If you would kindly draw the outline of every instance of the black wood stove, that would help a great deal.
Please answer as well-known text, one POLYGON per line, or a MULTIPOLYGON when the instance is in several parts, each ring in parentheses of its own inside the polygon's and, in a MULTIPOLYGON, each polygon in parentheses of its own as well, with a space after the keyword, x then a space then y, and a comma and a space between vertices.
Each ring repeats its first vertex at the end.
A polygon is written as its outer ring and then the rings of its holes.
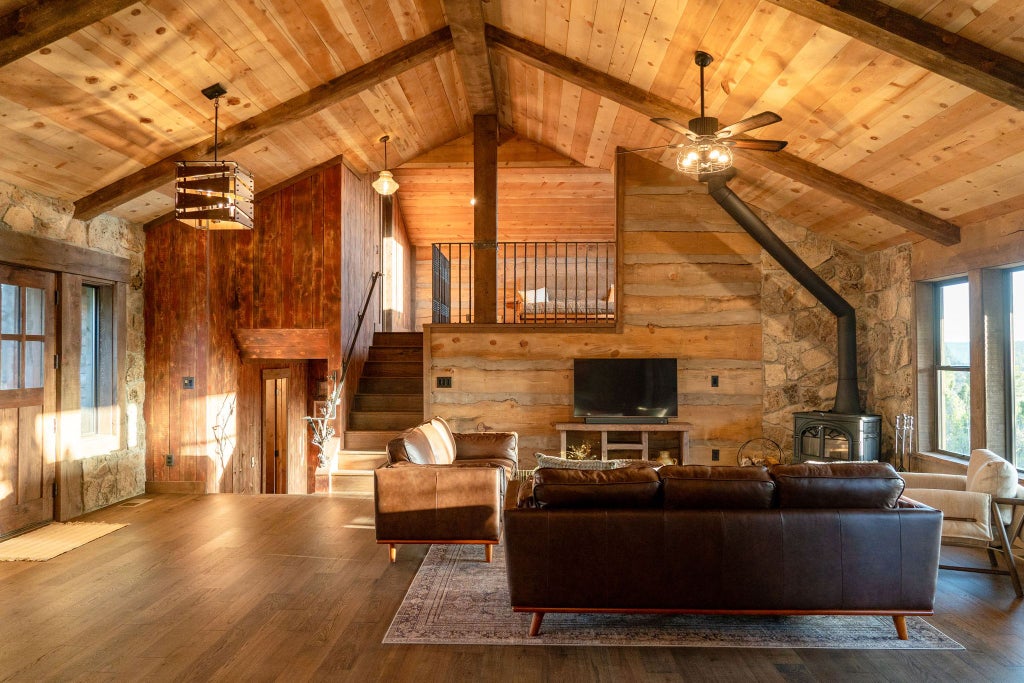
POLYGON ((826 462, 879 460, 881 416, 868 414, 845 414, 821 411, 794 413, 793 455, 796 463, 810 460, 826 462))

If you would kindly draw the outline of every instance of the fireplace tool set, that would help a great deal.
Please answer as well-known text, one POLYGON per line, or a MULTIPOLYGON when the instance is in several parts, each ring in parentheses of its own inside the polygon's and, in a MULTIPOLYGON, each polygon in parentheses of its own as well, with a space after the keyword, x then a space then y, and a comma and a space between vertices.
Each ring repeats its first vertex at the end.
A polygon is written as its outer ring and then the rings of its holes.
POLYGON ((912 451, 912 437, 914 429, 914 417, 909 414, 897 414, 895 417, 895 436, 893 465, 899 471, 906 471, 909 456, 912 451))

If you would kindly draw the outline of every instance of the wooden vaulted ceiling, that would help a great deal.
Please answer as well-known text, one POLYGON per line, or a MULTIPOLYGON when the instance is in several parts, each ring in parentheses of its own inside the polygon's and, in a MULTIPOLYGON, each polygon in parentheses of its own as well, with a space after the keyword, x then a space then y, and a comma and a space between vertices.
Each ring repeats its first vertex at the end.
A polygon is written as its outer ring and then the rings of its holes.
MULTIPOLYGON (((932 239, 946 245, 969 237, 973 225, 1024 220, 1024 141, 1020 119, 1024 101, 1024 38, 1019 0, 713 0, 188 0, 0 0, 0 179, 75 203, 77 216, 87 218, 105 210, 143 223, 171 209, 171 161, 211 156, 212 106, 199 90, 218 81, 230 91, 220 107, 220 153, 252 168, 262 189, 340 156, 362 173, 383 168, 382 134, 390 134, 389 163, 402 185, 399 196, 415 243, 464 239, 471 231, 465 151, 474 113, 497 113, 507 149, 499 202, 499 228, 504 239, 591 239, 611 229, 608 220, 573 221, 573 205, 607 205, 616 149, 678 143, 680 137, 648 120, 663 115, 685 123, 699 106, 699 81, 692 53, 701 48, 717 58, 707 72, 707 111, 726 124, 770 108, 784 119, 751 135, 790 141, 784 153, 738 153, 733 188, 745 201, 862 249, 873 249, 908 240, 932 239)), ((647 155, 671 166, 673 151, 653 151, 647 155)))

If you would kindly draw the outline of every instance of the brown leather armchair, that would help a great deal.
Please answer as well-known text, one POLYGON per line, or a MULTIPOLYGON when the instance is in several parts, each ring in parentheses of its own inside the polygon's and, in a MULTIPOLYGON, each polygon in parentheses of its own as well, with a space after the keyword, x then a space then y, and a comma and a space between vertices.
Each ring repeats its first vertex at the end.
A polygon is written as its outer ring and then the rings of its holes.
POLYGON ((515 475, 517 467, 518 437, 515 432, 452 433, 443 419, 435 418, 405 432, 388 443, 388 463, 376 470, 374 491, 376 537, 379 544, 388 544, 390 561, 395 563, 398 543, 483 544, 487 561, 491 561, 493 547, 501 538, 502 517, 507 481, 515 475))

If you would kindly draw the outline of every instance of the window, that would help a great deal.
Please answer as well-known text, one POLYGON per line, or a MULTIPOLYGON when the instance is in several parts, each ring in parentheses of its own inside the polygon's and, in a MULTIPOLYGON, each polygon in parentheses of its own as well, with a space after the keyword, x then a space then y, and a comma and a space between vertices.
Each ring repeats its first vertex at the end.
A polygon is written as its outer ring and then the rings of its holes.
POLYGON ((966 456, 970 451, 970 354, 969 286, 965 279, 940 283, 936 288, 935 302, 936 306, 935 364, 936 374, 936 432, 938 450, 966 456))
POLYGON ((41 389, 44 383, 45 317, 45 290, 37 288, 5 283, 0 285, 0 390, 9 391, 41 389))
POLYGON ((1024 465, 1024 268, 1008 272, 1009 286, 1009 300, 1008 304, 1009 320, 1007 326, 1009 343, 1006 355, 1008 370, 1008 422, 1011 428, 1010 433, 1012 460, 1018 467, 1024 465))
POLYGON ((113 312, 113 286, 86 284, 81 287, 81 353, 79 366, 81 429, 82 435, 114 434, 115 398, 116 377, 114 357, 113 312))

